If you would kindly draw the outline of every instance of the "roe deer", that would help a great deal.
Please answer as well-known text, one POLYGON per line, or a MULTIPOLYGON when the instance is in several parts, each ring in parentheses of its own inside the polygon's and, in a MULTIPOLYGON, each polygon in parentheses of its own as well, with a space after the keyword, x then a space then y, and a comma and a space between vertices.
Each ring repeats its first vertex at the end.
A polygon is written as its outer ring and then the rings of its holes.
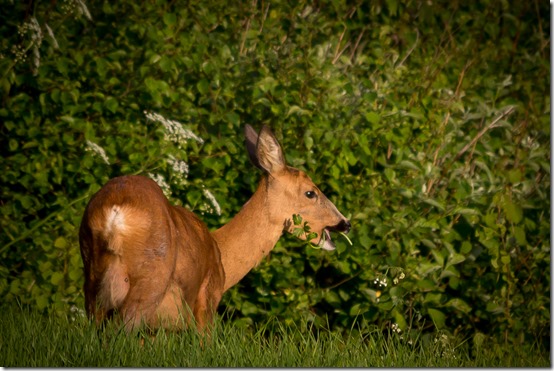
POLYGON ((79 233, 79 239, 85 274, 84 293, 87 314, 99 323, 117 312, 122 318, 128 331, 143 323, 152 328, 163 327, 178 330, 192 321, 191 313, 199 329, 203 329, 211 320, 223 293, 238 282, 270 252, 283 232, 292 230, 292 214, 300 214, 318 236, 311 241, 328 250, 335 249, 329 231, 333 230, 345 232, 350 231, 350 223, 322 193, 304 172, 287 166, 283 152, 273 133, 264 125, 259 134, 248 124, 245 129, 246 145, 251 160, 264 174, 255 193, 230 222, 211 234, 206 225, 191 212, 181 207, 171 205, 158 185, 151 179, 139 176, 123 176, 112 179, 93 196, 85 210, 79 233))

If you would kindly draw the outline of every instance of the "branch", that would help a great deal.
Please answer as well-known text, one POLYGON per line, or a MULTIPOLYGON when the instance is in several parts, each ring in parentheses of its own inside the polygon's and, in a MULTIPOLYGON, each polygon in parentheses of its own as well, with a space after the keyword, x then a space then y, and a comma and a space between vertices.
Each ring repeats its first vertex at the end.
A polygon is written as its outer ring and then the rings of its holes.
MULTIPOLYGON (((515 108, 514 106, 510 106, 496 118, 488 125, 484 128, 467 144, 466 144, 448 164, 442 167, 441 173, 438 179, 430 179, 427 184, 427 189, 426 193, 430 196, 432 196, 434 192, 433 186, 441 181, 446 175, 451 167, 469 148, 473 147, 482 136, 489 130, 497 126, 500 120, 514 112, 515 108)), ((443 187, 446 187, 446 183, 443 187)))
MULTIPOLYGON (((44 218, 32 227, 28 229, 24 232, 17 238, 8 243, 1 248, 0 249, 0 255, 4 254, 12 245, 26 239, 34 233, 38 229, 48 222, 48 221, 62 212, 64 210, 58 210, 53 212, 44 218)), ((75 204, 84 200, 89 197, 90 189, 83 196, 79 198, 74 200, 67 205, 69 207, 75 204)))
POLYGON ((502 113, 487 126, 482 129, 471 141, 462 148, 454 158, 452 162, 457 161, 468 149, 476 144, 476 143, 487 131, 496 127, 500 120, 507 116, 508 116, 514 112, 515 108, 514 106, 511 106, 502 113))
POLYGON ((407 59, 409 57, 416 47, 418 43, 419 39, 419 31, 416 27, 416 39, 413 45, 398 65, 394 67, 396 68, 400 67, 407 59))

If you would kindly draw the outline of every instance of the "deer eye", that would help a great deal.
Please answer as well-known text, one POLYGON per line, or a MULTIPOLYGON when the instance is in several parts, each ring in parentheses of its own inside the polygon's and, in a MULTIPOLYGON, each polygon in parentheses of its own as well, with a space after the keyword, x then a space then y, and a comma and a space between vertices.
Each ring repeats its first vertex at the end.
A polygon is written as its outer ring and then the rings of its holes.
POLYGON ((305 194, 307 198, 312 199, 316 197, 317 196, 315 192, 313 191, 307 191, 305 194))

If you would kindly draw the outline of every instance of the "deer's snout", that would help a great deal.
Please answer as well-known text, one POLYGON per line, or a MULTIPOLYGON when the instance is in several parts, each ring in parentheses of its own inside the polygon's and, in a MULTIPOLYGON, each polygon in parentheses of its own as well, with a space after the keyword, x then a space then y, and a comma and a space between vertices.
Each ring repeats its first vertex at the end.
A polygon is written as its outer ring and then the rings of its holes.
POLYGON ((330 229, 334 231, 346 233, 350 233, 349 232, 351 228, 351 224, 349 220, 343 219, 340 223, 333 227, 329 228, 330 229))

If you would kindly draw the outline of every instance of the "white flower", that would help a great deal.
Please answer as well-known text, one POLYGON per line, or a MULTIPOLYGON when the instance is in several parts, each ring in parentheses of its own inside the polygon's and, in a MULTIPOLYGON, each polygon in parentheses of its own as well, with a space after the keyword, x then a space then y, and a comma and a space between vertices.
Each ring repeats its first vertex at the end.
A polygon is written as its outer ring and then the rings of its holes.
POLYGON ((171 194, 170 186, 169 185, 161 174, 156 174, 148 173, 148 176, 152 179, 159 185, 163 192, 166 197, 169 197, 171 194))
POLYGON ((39 45, 42 43, 43 37, 43 33, 41 28, 35 16, 31 17, 29 22, 27 28, 32 31, 31 38, 32 42, 39 45))
POLYGON ((84 310, 74 305, 73 304, 70 308, 70 317, 71 321, 75 321, 78 317, 83 318, 87 317, 86 316, 86 314, 84 310))
POLYGON ((402 280, 405 278, 405 273, 403 272, 401 272, 399 276, 394 278, 393 281, 394 285, 396 285, 402 280))
POLYGON ((372 282, 376 285, 379 285, 381 287, 386 287, 387 285, 387 279, 385 278, 382 279, 378 277, 372 282))
POLYGON ((76 2, 72 0, 63 0, 62 3, 61 7, 62 11, 68 14, 73 12, 76 7, 76 2))
POLYGON ((35 44, 32 49, 33 53, 32 68, 33 75, 35 76, 38 74, 38 70, 40 66, 40 52, 38 46, 35 44))
MULTIPOLYGON (((207 189, 203 189, 204 196, 207 198, 215 209, 215 213, 218 215, 221 215, 221 210, 220 206, 215 198, 211 192, 207 189)), ((212 211, 211 209, 210 212, 212 211)))
POLYGON ((180 122, 173 120, 167 119, 161 115, 153 112, 143 111, 148 120, 160 123, 164 126, 165 132, 164 139, 172 141, 180 145, 184 145, 188 140, 192 139, 196 141, 201 144, 204 142, 202 138, 199 137, 191 131, 184 128, 180 122))
POLYGON ((86 139, 86 144, 87 146, 86 151, 91 151, 100 156, 103 161, 108 165, 110 165, 109 159, 104 149, 97 144, 91 141, 87 140, 86 139))
POLYGON ((170 154, 167 160, 168 164, 171 166, 173 173, 179 184, 184 184, 187 177, 188 176, 189 168, 188 164, 184 161, 178 159, 171 155, 170 154))
POLYGON ((59 49, 59 45, 52 30, 51 29, 48 25, 47 23, 44 23, 45 28, 48 34, 52 41, 54 49, 59 49))
POLYGON ((78 5, 79 12, 85 16, 88 20, 92 21, 92 18, 90 13, 84 1, 80 0, 75 0, 76 5, 78 5))
POLYGON ((26 58, 27 58, 26 54, 26 50, 23 46, 18 44, 19 45, 12 45, 11 50, 12 54, 14 54, 15 58, 15 62, 17 63, 21 62, 25 62, 26 58))

